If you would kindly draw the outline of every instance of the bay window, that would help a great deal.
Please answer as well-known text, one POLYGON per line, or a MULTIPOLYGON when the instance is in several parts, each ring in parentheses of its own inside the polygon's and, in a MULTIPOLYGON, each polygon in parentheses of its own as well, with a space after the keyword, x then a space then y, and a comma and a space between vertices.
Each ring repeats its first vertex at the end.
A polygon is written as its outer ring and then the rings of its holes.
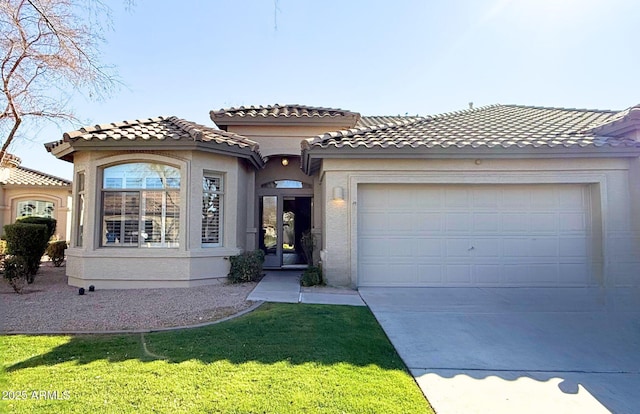
POLYGON ((163 164, 149 163, 128 163, 105 168, 103 172, 102 203, 102 246, 139 247, 179 247, 180 196, 180 172, 177 168, 163 164))

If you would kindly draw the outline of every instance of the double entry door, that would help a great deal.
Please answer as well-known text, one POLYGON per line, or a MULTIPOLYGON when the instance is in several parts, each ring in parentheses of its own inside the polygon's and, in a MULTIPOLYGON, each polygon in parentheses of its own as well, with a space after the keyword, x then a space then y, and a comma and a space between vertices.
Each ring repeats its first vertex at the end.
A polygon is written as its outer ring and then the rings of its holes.
POLYGON ((302 241, 303 234, 311 230, 312 197, 281 194, 260 195, 260 232, 259 241, 260 247, 265 253, 264 268, 272 268, 303 267, 307 265, 307 259, 302 241))

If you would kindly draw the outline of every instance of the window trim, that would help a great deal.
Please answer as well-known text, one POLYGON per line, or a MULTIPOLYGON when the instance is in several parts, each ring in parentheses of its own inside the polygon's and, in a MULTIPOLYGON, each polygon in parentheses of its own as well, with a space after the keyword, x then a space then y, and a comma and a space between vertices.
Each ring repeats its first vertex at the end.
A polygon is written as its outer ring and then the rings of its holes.
MULTIPOLYGON (((145 198, 144 193, 161 193, 163 200, 166 200, 167 193, 174 192, 178 194, 178 213, 180 213, 180 204, 184 198, 183 187, 184 175, 181 167, 161 160, 149 159, 143 159, 141 160, 124 160, 120 162, 106 164, 99 167, 98 184, 96 187, 99 193, 98 199, 100 204, 98 223, 99 232, 96 233, 97 241, 96 245, 101 248, 129 248, 146 250, 167 249, 179 249, 181 246, 182 230, 183 226, 181 214, 179 214, 177 219, 178 227, 178 233, 175 241, 163 242, 161 246, 156 243, 145 243, 140 233, 144 232, 146 223, 143 219, 145 216, 145 198), (112 245, 107 242, 105 238, 105 209, 104 196, 109 193, 137 193, 138 197, 138 210, 137 214, 138 234, 137 242, 134 244, 118 244, 112 245), (153 164, 160 165, 176 169, 178 174, 179 186, 172 185, 159 188, 127 188, 127 186, 120 188, 104 188, 105 171, 110 168, 129 164, 153 164)), ((162 216, 166 221, 167 217, 165 214, 167 206, 163 204, 162 209, 162 216)), ((164 222, 162 229, 166 224, 164 222)), ((164 239, 164 233, 161 238, 164 239)))
POLYGON ((85 209, 86 201, 86 175, 84 170, 76 172, 76 190, 74 206, 75 204, 74 231, 74 247, 83 247, 84 237, 83 232, 86 225, 85 209))
MULTIPOLYGON (((225 181, 226 177, 224 173, 219 171, 203 170, 202 176, 202 180, 209 178, 219 179, 221 189, 212 193, 219 195, 219 202, 218 235, 218 243, 202 242, 202 233, 204 222, 204 218, 201 219, 200 232, 201 237, 200 239, 201 247, 205 248, 220 247, 224 247, 224 205, 226 185, 225 181)), ((200 198, 202 199, 204 195, 204 190, 202 187, 202 192, 200 198)), ((201 204, 200 209, 201 215, 203 206, 201 204)))

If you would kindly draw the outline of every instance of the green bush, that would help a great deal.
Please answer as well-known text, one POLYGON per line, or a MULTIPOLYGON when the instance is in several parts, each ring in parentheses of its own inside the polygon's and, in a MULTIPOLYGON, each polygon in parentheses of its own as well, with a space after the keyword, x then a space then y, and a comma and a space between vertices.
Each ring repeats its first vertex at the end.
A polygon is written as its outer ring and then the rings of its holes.
POLYGON ((320 267, 314 266, 309 266, 305 271, 302 276, 301 281, 301 285, 306 287, 311 286, 320 285, 323 283, 322 276, 322 271, 320 267))
POLYGON ((301 237, 301 241, 304 254, 308 265, 313 265, 313 252, 316 245, 316 241, 315 237, 311 232, 311 230, 306 230, 308 231, 303 232, 301 237))
POLYGON ((231 283, 240 283, 257 281, 262 275, 262 271, 264 260, 264 252, 261 250, 257 250, 250 252, 245 252, 238 255, 230 257, 231 266, 228 278, 231 283))
POLYGON ((21 222, 4 226, 4 232, 7 243, 7 254, 22 257, 26 264, 29 275, 27 277, 27 282, 32 283, 39 268, 41 259, 44 254, 48 244, 49 237, 49 231, 46 225, 42 224, 28 224, 21 222))
POLYGON ((28 224, 38 224, 47 226, 48 237, 47 241, 51 239, 55 233, 56 227, 57 227, 57 223, 56 219, 51 218, 47 217, 42 217, 28 216, 30 217, 25 217, 18 219, 17 223, 28 224))
POLYGON ((7 253, 7 245, 6 240, 0 240, 0 257, 4 257, 7 253))
POLYGON ((64 260, 65 256, 65 251, 67 247, 67 241, 54 241, 49 243, 46 249, 45 253, 51 260, 55 267, 60 267, 64 260))
POLYGON ((22 293, 23 288, 29 276, 26 260, 21 256, 6 256, 3 261, 4 270, 3 275, 15 292, 22 293))

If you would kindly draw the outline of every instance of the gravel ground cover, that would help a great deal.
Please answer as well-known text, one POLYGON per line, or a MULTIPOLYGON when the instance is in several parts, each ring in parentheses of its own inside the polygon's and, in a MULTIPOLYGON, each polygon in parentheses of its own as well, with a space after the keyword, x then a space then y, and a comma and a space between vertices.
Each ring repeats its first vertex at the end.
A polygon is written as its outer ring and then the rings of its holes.
POLYGON ((189 288, 151 289, 99 290, 80 296, 77 288, 68 286, 64 267, 55 268, 50 262, 44 262, 32 285, 26 285, 23 294, 16 294, 4 279, 0 280, 0 332, 5 333, 25 332, 34 333, 114 331, 127 330, 149 330, 180 326, 200 324, 224 318, 248 308, 255 303, 245 300, 257 283, 225 284, 189 288))

